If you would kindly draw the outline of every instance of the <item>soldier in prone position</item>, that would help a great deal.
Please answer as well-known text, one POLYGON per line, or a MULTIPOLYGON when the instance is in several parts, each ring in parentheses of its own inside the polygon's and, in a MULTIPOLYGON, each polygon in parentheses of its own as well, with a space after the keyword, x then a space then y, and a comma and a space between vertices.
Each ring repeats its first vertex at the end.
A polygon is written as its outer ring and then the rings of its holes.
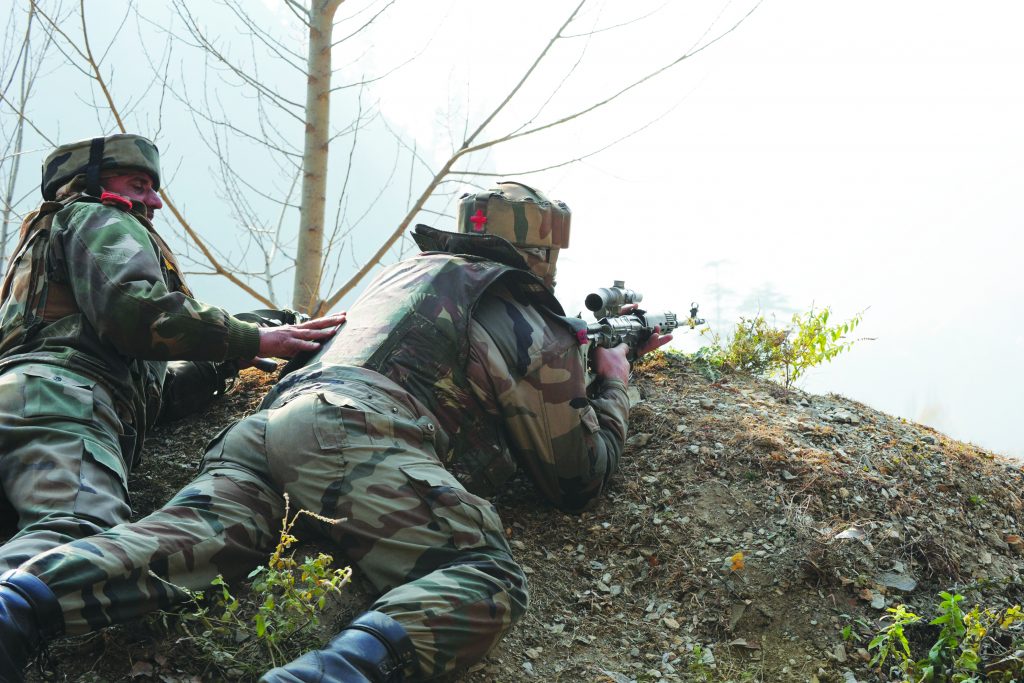
MULTIPOLYGON (((594 349, 595 381, 588 387, 586 347, 581 347, 580 322, 566 318, 552 293, 558 249, 568 246, 569 208, 520 183, 503 183, 490 192, 462 199, 458 234, 417 226, 415 238, 425 253, 386 268, 355 303, 345 326, 301 367, 286 375, 264 400, 261 410, 225 431, 208 448, 199 477, 151 516, 33 558, 18 569, 39 591, 31 599, 0 585, 0 638, 8 650, 0 674, 16 675, 44 636, 33 626, 35 617, 62 624, 66 633, 81 633, 186 599, 175 586, 202 589, 218 574, 240 577, 263 560, 275 541, 286 492, 294 505, 321 515, 311 528, 343 552, 377 588, 381 596, 326 646, 265 674, 263 681, 398 681, 427 679, 467 666, 482 658, 527 608, 526 579, 509 550, 500 520, 485 496, 501 489, 520 466, 526 469, 546 497, 563 509, 576 512, 594 501, 616 469, 626 437, 628 364, 624 347, 594 349)), ((642 352, 658 347, 670 338, 654 334, 642 352)))

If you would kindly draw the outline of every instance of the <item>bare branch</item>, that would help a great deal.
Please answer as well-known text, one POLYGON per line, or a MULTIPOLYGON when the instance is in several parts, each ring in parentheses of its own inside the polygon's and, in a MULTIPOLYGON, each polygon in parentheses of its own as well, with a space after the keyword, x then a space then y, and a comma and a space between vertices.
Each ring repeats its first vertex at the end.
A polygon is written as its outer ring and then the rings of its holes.
POLYGON ((227 0, 226 4, 245 27, 274 55, 303 75, 307 75, 303 65, 304 59, 303 55, 290 49, 283 43, 275 38, 256 23, 251 21, 237 1, 227 0))
POLYGON ((284 0, 286 6, 308 30, 310 23, 310 10, 308 9, 296 0, 284 0))
POLYGON ((507 135, 490 141, 466 148, 464 152, 468 153, 476 151, 546 130, 579 118, 604 106, 616 100, 628 92, 704 50, 734 31, 760 6, 762 0, 758 0, 756 4, 740 19, 733 26, 706 43, 694 49, 683 54, 667 64, 624 87, 610 96, 587 107, 555 121, 524 131, 507 135))
POLYGON ((539 54, 516 85, 512 89, 505 98, 465 141, 463 145, 463 150, 468 149, 472 142, 505 107, 526 82, 559 38, 562 32, 572 21, 588 0, 581 1, 539 54))
POLYGON ((199 27, 195 18, 189 11, 185 3, 180 0, 175 0, 174 6, 185 23, 189 32, 199 43, 201 47, 218 60, 227 70, 253 89, 281 105, 281 109, 299 122, 303 121, 302 117, 296 113, 303 111, 303 104, 287 99, 244 71, 227 58, 212 42, 199 27))
POLYGON ((362 25, 343 38, 331 43, 331 48, 335 47, 363 31, 363 30, 367 28, 389 8, 394 4, 395 0, 389 0, 385 6, 381 9, 362 25))
POLYGON ((126 134, 127 130, 116 106, 99 69, 99 65, 94 59, 90 47, 84 6, 85 0, 80 0, 80 13, 84 51, 84 55, 88 63, 94 74, 94 78, 101 89, 108 104, 110 113, 114 116, 118 127, 121 132, 126 134))
POLYGON ((211 264, 214 273, 224 277, 264 305, 270 307, 274 307, 274 303, 252 288, 233 273, 225 269, 192 227, 180 212, 165 190, 160 190, 160 195, 165 205, 172 213, 193 242, 200 250, 211 264))
POLYGON ((668 0, 656 8, 645 14, 635 18, 610 26, 601 28, 578 34, 563 34, 561 37, 565 39, 570 39, 582 37, 590 37, 608 31, 619 29, 642 21, 662 11, 669 4, 668 0))
POLYGON ((679 106, 686 98, 682 98, 655 118, 651 119, 628 133, 597 149, 569 160, 529 170, 498 173, 471 171, 452 170, 451 175, 486 177, 519 177, 555 169, 574 164, 601 153, 636 135, 661 120, 679 106))

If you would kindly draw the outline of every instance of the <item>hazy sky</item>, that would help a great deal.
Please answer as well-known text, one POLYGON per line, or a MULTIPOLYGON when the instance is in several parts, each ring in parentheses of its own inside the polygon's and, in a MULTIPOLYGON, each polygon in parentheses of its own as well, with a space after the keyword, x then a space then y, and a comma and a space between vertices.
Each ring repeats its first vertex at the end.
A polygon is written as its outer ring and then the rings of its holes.
MULTIPOLYGON (((1024 457, 1024 437, 1016 428, 1024 403, 1024 326, 1019 268, 1024 191, 1024 4, 1017 2, 767 0, 622 2, 592 0, 489 130, 493 134, 550 121, 601 100, 637 78, 726 33, 756 6, 733 32, 617 101, 563 127, 513 142, 457 168, 512 176, 584 156, 581 162, 524 177, 573 209, 572 247, 559 260, 559 296, 571 312, 581 309, 585 293, 619 278, 643 292, 649 309, 683 311, 696 299, 704 316, 728 329, 741 315, 776 314, 782 322, 795 311, 828 304, 841 319, 866 310, 860 336, 874 338, 809 376, 801 386, 818 393, 834 391, 995 450, 1024 457)), ((460 120, 482 121, 578 3, 559 0, 522 0, 515 3, 399 0, 366 32, 338 47, 339 85, 386 73, 364 96, 426 161, 437 163, 470 131, 460 120)), ((153 23, 128 21, 107 59, 117 94, 131 105, 136 129, 159 136, 169 188, 206 237, 226 249, 239 246, 220 223, 234 221, 198 133, 201 123, 172 109, 176 99, 210 98, 238 126, 248 126, 255 107, 203 71, 179 44, 171 62, 182 87, 161 117, 149 110, 159 96, 145 58, 121 53, 134 35, 146 35, 151 56, 161 54, 159 26, 182 26, 159 18, 168 5, 149 1, 140 8, 153 23)), ((32 112, 35 123, 62 140, 89 137, 112 121, 87 107, 95 95, 74 70, 47 68, 32 112)), ((379 128, 365 133, 349 202, 337 212, 361 217, 360 200, 376 195, 370 183, 410 163, 379 128)), ((406 180, 399 175, 350 239, 363 249, 376 245, 407 203, 406 180)), ((229 14, 207 3, 191 8, 226 47, 239 38, 229 14)), ((232 307, 251 306, 251 301, 215 278, 192 281, 202 298, 232 307)), ((260 77, 301 102, 304 79, 286 67, 266 64, 260 77)), ((280 0, 245 4, 263 26, 284 25, 291 17, 280 0)), ((250 172, 252 182, 289 183, 256 159, 235 151, 229 162, 250 172)), ((115 2, 104 17, 89 3, 96 46, 117 30, 115 2)), ((329 178, 333 188, 342 184, 347 150, 339 143, 329 178)), ((451 228, 450 208, 438 214, 421 214, 420 221, 451 228)), ((48 145, 35 140, 25 158, 29 169, 40 161, 48 145)), ((378 0, 345 0, 351 11, 384 5, 378 0)), ((686 332, 677 345, 691 351, 701 344, 699 336, 686 332)), ((465 176, 466 190, 492 183, 490 176, 465 176)), ((351 102, 334 107, 337 121, 351 113, 351 102)), ((336 38, 361 22, 357 18, 336 28, 336 38)), ((300 32, 282 36, 303 51, 300 32)))

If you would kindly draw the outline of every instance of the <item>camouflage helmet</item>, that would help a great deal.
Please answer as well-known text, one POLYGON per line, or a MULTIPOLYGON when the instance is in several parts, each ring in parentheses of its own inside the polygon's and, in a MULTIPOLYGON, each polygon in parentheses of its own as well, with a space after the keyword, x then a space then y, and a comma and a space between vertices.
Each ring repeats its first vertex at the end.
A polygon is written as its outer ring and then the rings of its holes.
POLYGON ((460 232, 470 234, 494 234, 511 242, 524 257, 532 272, 541 277, 550 285, 554 282, 558 251, 569 246, 571 211, 564 202, 549 199, 542 193, 522 183, 504 180, 488 191, 475 194, 464 194, 460 200, 458 222, 460 232))
POLYGON ((41 190, 44 200, 54 200, 58 189, 78 175, 85 174, 87 192, 99 196, 99 174, 101 170, 116 168, 130 168, 142 170, 152 177, 154 191, 160 188, 159 152, 155 144, 142 136, 131 134, 116 134, 61 145, 51 152, 43 162, 41 190))

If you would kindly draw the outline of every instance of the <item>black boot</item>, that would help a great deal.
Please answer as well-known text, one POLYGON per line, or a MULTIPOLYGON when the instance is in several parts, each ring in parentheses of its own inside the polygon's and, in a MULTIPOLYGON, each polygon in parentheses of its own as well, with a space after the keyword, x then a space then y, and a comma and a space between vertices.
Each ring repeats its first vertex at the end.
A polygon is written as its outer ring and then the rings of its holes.
POLYGON ((418 673, 417 657, 408 634, 398 622, 383 613, 369 610, 355 619, 322 649, 306 653, 289 664, 269 671, 260 679, 261 683, 400 683, 407 680, 415 680, 418 673))
POLYGON ((0 576, 0 680, 7 682, 22 681, 24 669, 45 641, 61 635, 64 625, 63 614, 56 597, 47 585, 31 574, 11 570, 0 576))

